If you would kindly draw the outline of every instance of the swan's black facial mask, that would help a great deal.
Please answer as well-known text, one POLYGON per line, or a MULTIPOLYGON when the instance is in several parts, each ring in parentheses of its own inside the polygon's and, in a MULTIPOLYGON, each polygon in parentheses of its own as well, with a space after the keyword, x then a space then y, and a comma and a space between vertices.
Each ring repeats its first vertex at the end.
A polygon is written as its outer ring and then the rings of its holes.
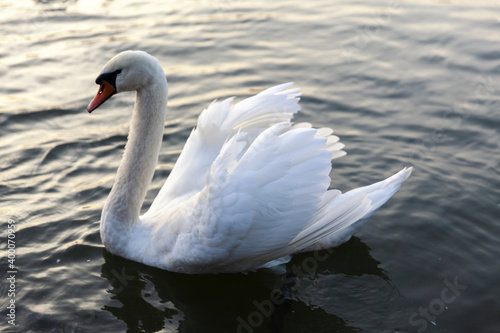
POLYGON ((116 93, 116 79, 118 74, 121 73, 121 70, 118 70, 111 73, 104 73, 99 75, 96 80, 96 83, 100 85, 99 91, 94 98, 89 104, 87 108, 88 112, 90 113, 102 104, 107 100, 114 94, 116 93))

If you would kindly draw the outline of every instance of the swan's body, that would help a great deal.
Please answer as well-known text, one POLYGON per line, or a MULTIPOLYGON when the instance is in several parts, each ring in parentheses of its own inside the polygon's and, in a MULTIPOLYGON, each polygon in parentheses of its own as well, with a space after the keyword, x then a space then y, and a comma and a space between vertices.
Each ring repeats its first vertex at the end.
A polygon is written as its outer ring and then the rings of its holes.
POLYGON ((293 125, 290 120, 299 109, 298 103, 299 89, 288 89, 292 84, 276 86, 231 106, 231 99, 213 103, 203 111, 174 168, 149 210, 141 217, 139 213, 156 166, 163 135, 167 97, 167 84, 163 70, 156 59, 142 51, 125 51, 110 60, 96 81, 102 88, 87 109, 91 112, 116 92, 137 91, 129 136, 124 155, 112 189, 103 209, 101 221, 101 237, 106 248, 114 254, 166 270, 189 273, 210 273, 243 271, 272 266, 286 261, 294 253, 334 247, 348 240, 362 225, 364 220, 391 197, 410 174, 412 169, 405 169, 384 181, 343 194, 337 190, 327 190, 330 184, 331 160, 344 155, 343 146, 329 128, 314 129, 308 124, 293 125))

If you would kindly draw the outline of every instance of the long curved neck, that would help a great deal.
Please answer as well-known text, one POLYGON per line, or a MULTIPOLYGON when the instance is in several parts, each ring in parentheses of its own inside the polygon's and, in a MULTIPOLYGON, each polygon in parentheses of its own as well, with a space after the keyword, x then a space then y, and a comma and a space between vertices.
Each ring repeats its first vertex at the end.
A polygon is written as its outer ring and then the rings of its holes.
POLYGON ((126 233, 139 219, 139 214, 147 191, 152 179, 157 162, 163 136, 167 98, 167 86, 166 79, 162 75, 153 84, 136 92, 136 101, 124 154, 113 186, 104 207, 101 220, 101 233, 104 243, 113 243, 111 235, 126 233))

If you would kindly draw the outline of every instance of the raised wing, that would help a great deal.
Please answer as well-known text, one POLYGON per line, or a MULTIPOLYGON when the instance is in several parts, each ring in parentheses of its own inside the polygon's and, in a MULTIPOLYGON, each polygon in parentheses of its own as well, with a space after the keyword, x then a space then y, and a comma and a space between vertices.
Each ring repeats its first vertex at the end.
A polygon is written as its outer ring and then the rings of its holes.
POLYGON ((280 122, 289 121, 300 108, 298 104, 301 89, 288 89, 294 83, 286 83, 265 90, 236 104, 231 104, 233 97, 220 102, 215 101, 199 115, 197 126, 192 132, 187 141, 180 156, 167 180, 152 204, 150 210, 159 211, 175 206, 183 202, 203 189, 206 184, 207 174, 212 164, 220 152, 225 142, 240 130, 246 131, 249 137, 255 137, 271 125, 280 122))

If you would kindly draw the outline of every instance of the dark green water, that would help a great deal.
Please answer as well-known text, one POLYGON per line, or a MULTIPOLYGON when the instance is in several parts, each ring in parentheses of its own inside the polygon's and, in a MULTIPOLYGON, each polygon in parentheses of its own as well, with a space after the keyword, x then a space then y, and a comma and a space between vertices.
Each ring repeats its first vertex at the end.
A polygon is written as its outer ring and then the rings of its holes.
POLYGON ((2 259, 0 301, 0 331, 10 332, 500 332, 500 240, 500 8, 495 1, 274 1, 6 1, 0 2, 0 206, 2 259), (278 272, 263 270, 247 274, 189 276, 163 271, 112 256, 104 250, 99 237, 99 214, 111 186, 124 147, 134 95, 120 95, 89 116, 85 108, 98 89, 93 81, 109 58, 125 49, 143 49, 160 59, 169 80, 169 110, 160 162, 144 208, 149 206, 171 169, 200 111, 216 98, 250 95, 275 84, 292 81, 303 90, 302 113, 295 119, 333 128, 346 146, 347 156, 335 161, 331 186, 345 191, 386 177, 405 166, 414 165, 414 173, 401 189, 348 243, 332 251, 295 256, 286 268, 300 272, 286 302, 275 302, 275 290, 284 287, 278 272), (8 237, 15 241, 15 268, 8 268, 8 237), (15 327, 9 325, 10 301, 15 300, 15 327), (8 235, 8 225, 15 225, 15 239, 8 235), (8 279, 14 269, 15 281, 8 279))

